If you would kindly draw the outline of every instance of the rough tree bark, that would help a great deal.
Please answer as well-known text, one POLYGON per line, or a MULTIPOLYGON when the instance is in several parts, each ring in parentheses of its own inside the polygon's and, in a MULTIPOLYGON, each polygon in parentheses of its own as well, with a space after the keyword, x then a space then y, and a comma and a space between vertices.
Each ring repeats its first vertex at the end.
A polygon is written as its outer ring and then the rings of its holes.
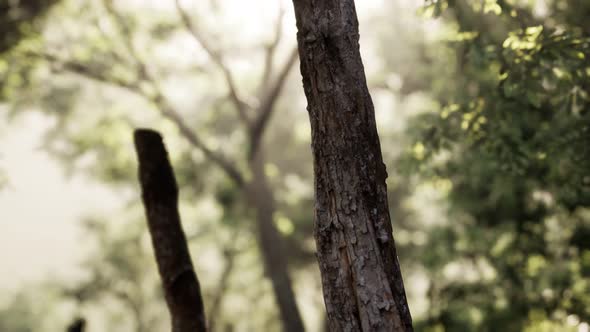
POLYGON ((184 232, 182 228, 178 208, 178 187, 167 154, 162 138, 156 131, 144 129, 135 130, 134 138, 139 164, 139 178, 142 190, 142 196, 153 246, 168 308, 171 314, 172 332, 203 332, 207 331, 204 311, 199 282, 194 271, 184 232))
POLYGON ((386 168, 383 162, 375 120, 374 109, 367 85, 358 45, 359 35, 354 0, 293 0, 298 30, 297 36, 303 81, 312 131, 312 146, 314 161, 316 205, 315 210, 315 234, 325 302, 331 331, 412 331, 412 323, 393 237, 387 201, 386 168))

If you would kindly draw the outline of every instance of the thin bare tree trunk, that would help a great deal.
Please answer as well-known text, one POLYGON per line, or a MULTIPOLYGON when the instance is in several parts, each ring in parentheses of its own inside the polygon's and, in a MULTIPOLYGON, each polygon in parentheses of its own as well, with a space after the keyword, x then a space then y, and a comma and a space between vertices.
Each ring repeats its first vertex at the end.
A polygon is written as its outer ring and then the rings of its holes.
POLYGON ((253 175, 252 180, 249 184, 247 193, 256 213, 256 222, 259 246, 264 263, 265 271, 271 282, 285 332, 304 332, 304 326, 297 305, 288 268, 287 254, 284 247, 284 241, 273 220, 275 209, 275 203, 273 193, 269 186, 267 177, 264 171, 264 160, 262 148, 259 148, 249 163, 253 175))
POLYGON ((156 131, 144 129, 135 130, 134 138, 139 164, 139 178, 142 190, 142 197, 147 217, 149 230, 168 308, 171 314, 172 332, 207 332, 204 310, 199 283, 193 267, 185 236, 181 224, 178 208, 178 190, 177 185, 162 138, 156 131))
POLYGON ((293 0, 298 30, 297 36, 304 87, 312 130, 312 143, 315 177, 315 233, 325 302, 331 331, 412 331, 412 323, 393 237, 387 201, 386 168, 383 162, 375 120, 374 109, 367 85, 359 49, 358 21, 353 0, 293 0))

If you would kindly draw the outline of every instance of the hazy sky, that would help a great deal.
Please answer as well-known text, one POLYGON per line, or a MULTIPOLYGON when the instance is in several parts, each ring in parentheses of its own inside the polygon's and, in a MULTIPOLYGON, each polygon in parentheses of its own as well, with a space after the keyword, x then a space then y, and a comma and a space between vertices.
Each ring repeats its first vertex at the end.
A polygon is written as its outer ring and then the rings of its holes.
POLYGON ((12 288, 24 281, 38 280, 48 275, 61 276, 70 275, 75 269, 77 260, 83 256, 84 250, 79 224, 81 217, 88 213, 107 213, 116 209, 117 196, 107 188, 80 176, 67 178, 60 164, 39 148, 43 133, 50 123, 48 119, 37 113, 28 113, 5 125, 0 130, 0 166, 9 177, 9 185, 0 191, 0 272, 0 288, 12 288))

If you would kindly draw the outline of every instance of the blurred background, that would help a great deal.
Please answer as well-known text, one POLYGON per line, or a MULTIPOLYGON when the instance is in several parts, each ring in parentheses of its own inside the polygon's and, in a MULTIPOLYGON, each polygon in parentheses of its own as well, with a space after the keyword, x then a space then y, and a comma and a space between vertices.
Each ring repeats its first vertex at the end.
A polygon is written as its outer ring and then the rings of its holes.
MULTIPOLYGON (((265 0, 152 1, 0 0, 0 315, 0 332, 64 331, 81 316, 89 331, 165 332, 169 325, 140 199, 132 137, 134 127, 150 127, 163 132, 180 187, 180 210, 213 331, 280 331, 281 325, 270 281, 273 271, 266 271, 256 222, 263 202, 244 193, 243 187, 257 167, 262 168, 273 205, 273 221, 287 254, 285 258, 300 312, 309 331, 325 331, 325 315, 313 239, 313 179, 309 124, 295 49, 295 25, 291 1, 265 0), (264 151, 263 164, 253 165, 247 156, 252 149, 264 151), (253 139, 249 127, 262 114, 259 139, 253 139)), ((364 65, 375 106, 382 148, 389 175, 388 185, 392 224, 416 331, 590 331, 590 118, 588 93, 590 86, 590 3, 586 0, 357 0, 364 65)))

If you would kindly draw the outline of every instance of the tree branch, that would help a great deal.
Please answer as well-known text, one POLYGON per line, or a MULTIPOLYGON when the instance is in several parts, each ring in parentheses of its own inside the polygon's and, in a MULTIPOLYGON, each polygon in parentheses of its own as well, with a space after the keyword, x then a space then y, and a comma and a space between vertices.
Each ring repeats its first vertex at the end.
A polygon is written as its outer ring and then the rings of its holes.
POLYGON ((152 96, 141 89, 139 83, 141 79, 135 82, 129 82, 107 75, 105 71, 95 70, 86 64, 71 60, 63 59, 49 53, 28 53, 30 55, 42 58, 52 64, 57 65, 70 72, 104 84, 110 84, 127 90, 153 102, 162 116, 173 122, 181 134, 192 145, 201 151, 208 159, 216 164, 240 187, 245 183, 242 175, 235 166, 221 155, 210 149, 191 128, 187 126, 182 118, 174 108, 169 103, 162 93, 161 88, 157 85, 156 81, 149 76, 142 77, 154 87, 154 92, 152 96))
POLYGON ((298 58, 298 51, 296 47, 291 52, 288 59, 282 68, 277 77, 275 82, 267 92, 260 105, 258 115, 252 127, 251 133, 249 158, 252 159, 256 153, 258 149, 263 135, 273 111, 276 101, 280 95, 289 73, 298 58))
POLYGON ((161 93, 158 91, 152 99, 161 111, 162 115, 174 123, 177 127, 182 135, 195 147, 202 151, 207 158, 221 167, 228 176, 236 183, 238 187, 242 187, 245 182, 241 174, 233 164, 231 163, 220 154, 216 153, 205 145, 205 144, 195 133, 191 128, 186 125, 182 118, 170 105, 161 93))
POLYGON ((221 71, 228 87, 229 93, 229 97, 236 109, 239 117, 242 122, 248 126, 250 125, 250 120, 246 111, 246 109, 252 108, 249 104, 244 101, 240 96, 235 85, 233 75, 228 66, 224 62, 223 55, 220 51, 215 49, 209 44, 200 31, 192 21, 186 10, 182 7, 179 0, 175 0, 177 11, 186 29, 194 38, 197 42, 205 51, 211 59, 221 71))
POLYGON ((132 32, 125 20, 117 11, 113 4, 113 0, 103 0, 103 4, 107 12, 111 17, 123 36, 123 40, 126 48, 129 53, 136 62, 137 66, 143 69, 145 68, 139 57, 133 44, 132 32))
POLYGON ((33 53, 27 53, 27 55, 42 59, 53 65, 59 66, 62 69, 98 82, 107 83, 130 91, 136 93, 139 91, 138 85, 134 82, 125 81, 125 80, 108 75, 106 71, 102 70, 96 70, 87 65, 77 61, 67 59, 63 59, 56 55, 45 52, 37 52, 33 53))
POLYGON ((161 135, 153 130, 139 129, 134 132, 134 139, 139 165, 139 179, 142 191, 142 196, 155 255, 162 283, 167 304, 172 320, 172 332, 207 331, 204 311, 199 282, 194 270, 185 236, 181 224, 180 216, 178 210, 178 190, 172 167, 169 162, 167 153, 161 135))
POLYGON ((229 279, 234 269, 235 265, 235 259, 238 252, 234 249, 224 250, 224 255, 226 259, 226 264, 222 273, 217 290, 211 305, 208 316, 210 320, 210 326, 211 330, 213 330, 217 321, 215 319, 219 316, 223 299, 225 296, 229 282, 229 279))
POLYGON ((243 177, 236 167, 224 157, 210 149, 190 127, 186 125, 179 113, 175 110, 165 96, 156 80, 151 74, 147 66, 136 51, 132 41, 132 36, 129 28, 122 17, 117 13, 110 0, 103 0, 108 12, 113 18, 119 26, 126 44, 129 52, 138 66, 137 70, 140 81, 144 80, 152 85, 154 91, 151 95, 141 90, 137 89, 141 95, 153 101, 160 111, 162 115, 174 123, 179 130, 182 136, 186 138, 192 145, 202 151, 208 159, 219 165, 238 186, 242 186, 244 183, 243 177))
POLYGON ((274 37, 270 43, 266 46, 265 51, 265 60, 264 69, 260 86, 259 90, 263 91, 269 83, 270 75, 272 71, 274 65, 274 61, 276 50, 281 38, 283 30, 282 27, 283 19, 285 12, 282 2, 279 2, 279 13, 276 20, 275 25, 275 33, 274 37))

